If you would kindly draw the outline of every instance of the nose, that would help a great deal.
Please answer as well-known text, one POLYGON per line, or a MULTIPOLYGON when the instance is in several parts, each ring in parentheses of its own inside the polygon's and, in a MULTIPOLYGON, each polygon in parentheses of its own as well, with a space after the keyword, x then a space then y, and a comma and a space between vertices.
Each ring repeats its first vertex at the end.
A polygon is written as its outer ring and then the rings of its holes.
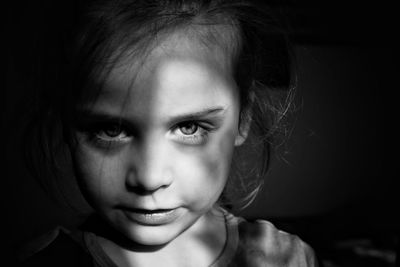
POLYGON ((152 140, 149 140, 141 146, 139 150, 134 151, 136 159, 132 160, 126 179, 126 185, 129 190, 141 195, 151 194, 158 190, 169 187, 173 180, 171 169, 168 145, 163 142, 156 142, 152 140))

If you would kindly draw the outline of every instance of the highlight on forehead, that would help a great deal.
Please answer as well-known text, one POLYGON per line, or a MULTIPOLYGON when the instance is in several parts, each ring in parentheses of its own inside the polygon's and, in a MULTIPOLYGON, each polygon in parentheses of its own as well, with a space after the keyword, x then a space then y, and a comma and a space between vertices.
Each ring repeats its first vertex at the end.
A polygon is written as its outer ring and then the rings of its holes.
POLYGON ((232 72, 241 47, 241 33, 238 27, 234 24, 234 20, 230 23, 227 21, 223 21, 215 24, 195 24, 190 27, 187 33, 189 38, 196 40, 200 46, 213 52, 217 60, 222 61, 225 67, 229 67, 232 72))

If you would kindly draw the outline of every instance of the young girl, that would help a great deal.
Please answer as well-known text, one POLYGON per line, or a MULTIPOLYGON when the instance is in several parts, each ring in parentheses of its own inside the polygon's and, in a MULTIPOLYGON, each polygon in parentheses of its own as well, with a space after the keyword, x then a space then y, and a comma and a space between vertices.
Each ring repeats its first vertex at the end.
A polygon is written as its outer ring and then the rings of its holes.
POLYGON ((316 266, 311 248, 297 237, 278 230, 269 222, 261 220, 250 222, 229 213, 233 208, 247 203, 253 199, 268 168, 273 136, 278 133, 290 104, 292 90, 290 56, 286 40, 278 25, 264 9, 244 1, 220 0, 106 0, 79 4, 71 30, 72 35, 65 35, 63 54, 51 68, 55 75, 48 75, 28 135, 32 150, 31 161, 35 167, 47 164, 60 173, 60 166, 55 155, 60 143, 69 153, 73 171, 83 195, 94 211, 80 228, 74 231, 57 230, 35 242, 22 262, 24 266, 291 266, 316 266), (246 157, 254 151, 261 164, 250 164, 239 149, 247 146, 246 157), (277 96, 287 93, 288 97, 282 102, 277 96))

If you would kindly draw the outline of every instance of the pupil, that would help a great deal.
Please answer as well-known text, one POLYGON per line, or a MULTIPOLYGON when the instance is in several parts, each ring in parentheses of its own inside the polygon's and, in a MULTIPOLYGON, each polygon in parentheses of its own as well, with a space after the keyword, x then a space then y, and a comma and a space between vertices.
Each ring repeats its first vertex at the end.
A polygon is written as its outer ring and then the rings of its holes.
POLYGON ((120 129, 119 125, 112 125, 108 127, 105 131, 106 134, 110 137, 114 137, 118 136, 121 132, 121 127, 120 129))
POLYGON ((181 127, 181 129, 182 133, 186 135, 190 135, 194 134, 197 130, 198 126, 196 124, 192 123, 189 123, 181 127))

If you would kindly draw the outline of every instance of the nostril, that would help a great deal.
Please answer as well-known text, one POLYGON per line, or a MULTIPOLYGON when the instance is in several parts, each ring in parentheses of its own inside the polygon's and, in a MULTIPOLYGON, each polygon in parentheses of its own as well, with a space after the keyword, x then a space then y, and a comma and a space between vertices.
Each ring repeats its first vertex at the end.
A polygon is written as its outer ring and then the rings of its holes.
POLYGON ((128 191, 134 193, 138 195, 150 195, 154 193, 155 191, 169 187, 171 183, 171 179, 164 178, 150 179, 140 178, 134 175, 128 177, 125 184, 128 191))
POLYGON ((150 195, 155 191, 158 189, 152 190, 150 190, 144 186, 140 185, 133 186, 129 185, 127 187, 128 191, 136 194, 141 196, 150 195))

